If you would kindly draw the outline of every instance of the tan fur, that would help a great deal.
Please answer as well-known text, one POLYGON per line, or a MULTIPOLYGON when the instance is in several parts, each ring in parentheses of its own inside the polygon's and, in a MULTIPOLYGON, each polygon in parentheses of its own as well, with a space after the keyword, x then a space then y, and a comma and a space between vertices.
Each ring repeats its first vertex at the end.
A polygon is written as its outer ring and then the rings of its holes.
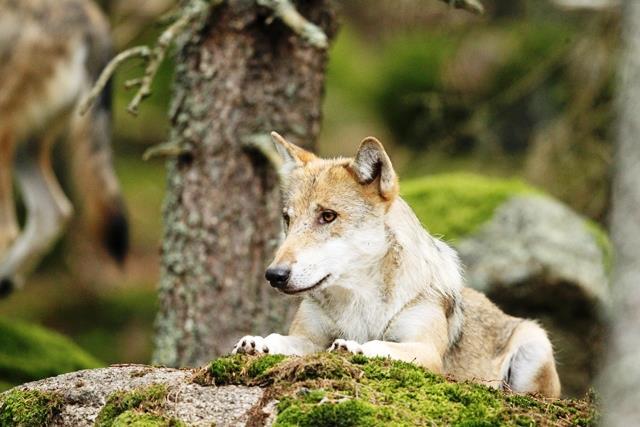
POLYGON ((82 118, 76 111, 77 103, 88 91, 111 55, 108 23, 97 6, 89 0, 0 0, 0 279, 0 295, 8 287, 21 283, 65 228, 72 211, 71 205, 62 191, 53 172, 50 156, 51 145, 63 134, 68 133, 78 174, 75 184, 84 191, 87 205, 98 211, 95 216, 103 223, 95 228, 113 229, 114 217, 119 229, 125 230, 119 189, 111 166, 110 149, 110 115, 108 103, 104 98, 82 118), (12 187, 12 177, 15 177, 28 211, 27 222, 22 234, 18 235, 12 187))
POLYGON ((287 237, 278 249, 270 268, 289 271, 285 282, 273 278, 280 291, 302 295, 303 299, 288 336, 273 334, 266 337, 244 336, 235 347, 234 352, 265 352, 300 355, 329 348, 331 352, 341 349, 370 356, 384 356, 420 364, 433 371, 523 393, 540 393, 550 397, 559 397, 560 388, 551 345, 544 330, 535 322, 506 315, 483 295, 464 286, 457 256, 451 247, 427 233, 406 203, 398 195, 398 179, 380 141, 366 137, 353 159, 320 159, 290 144, 277 134, 275 139, 285 162, 283 176, 283 211, 288 222, 287 237), (323 222, 322 212, 335 212, 330 223, 323 222))
MULTIPOLYGON (((0 206, 13 206, 13 198, 12 167, 12 160, 15 147, 15 143, 10 133, 5 131, 4 133, 0 133, 0 206)), ((0 208, 0 255, 7 250, 18 235, 18 227, 14 209, 4 209, 0 208)))
POLYGON ((389 248, 382 261, 383 280, 384 284, 382 291, 383 298, 388 299, 390 296, 395 285, 394 279, 398 268, 399 268, 401 260, 401 253, 402 249, 396 240, 392 231, 386 228, 387 239, 389 242, 389 248))
POLYGON ((561 387, 555 364, 553 360, 549 360, 541 369, 536 376, 534 380, 535 383, 534 390, 545 396, 560 397, 561 387))

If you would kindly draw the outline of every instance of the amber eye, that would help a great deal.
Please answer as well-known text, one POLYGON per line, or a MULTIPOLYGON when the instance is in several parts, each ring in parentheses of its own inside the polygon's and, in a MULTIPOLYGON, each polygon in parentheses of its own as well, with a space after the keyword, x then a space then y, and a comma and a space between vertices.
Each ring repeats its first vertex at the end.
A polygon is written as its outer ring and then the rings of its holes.
POLYGON ((285 223, 286 227, 289 227, 290 219, 290 218, 288 214, 289 213, 283 212, 283 215, 282 215, 284 223, 285 223))
POLYGON ((330 210, 325 210, 320 213, 319 222, 322 224, 327 224, 332 222, 336 219, 338 214, 334 211, 330 210))

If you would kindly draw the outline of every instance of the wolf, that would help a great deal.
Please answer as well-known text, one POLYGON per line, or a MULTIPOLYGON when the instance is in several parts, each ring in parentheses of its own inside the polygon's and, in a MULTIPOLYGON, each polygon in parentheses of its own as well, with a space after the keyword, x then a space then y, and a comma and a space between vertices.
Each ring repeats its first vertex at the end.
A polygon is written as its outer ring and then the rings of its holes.
POLYGON ((231 353, 303 355, 325 350, 346 351, 371 357, 386 357, 419 364, 434 372, 450 375, 460 380, 471 380, 520 393, 536 393, 549 397, 560 396, 560 383, 556 369, 552 345, 544 329, 534 321, 508 316, 480 293, 465 286, 459 258, 451 247, 425 230, 411 209, 400 196, 398 178, 381 142, 371 136, 363 140, 354 158, 322 159, 289 142, 275 132, 271 134, 282 159, 282 216, 286 235, 265 275, 271 286, 286 294, 302 296, 302 301, 291 325, 289 335, 244 336, 234 347, 231 353))
POLYGON ((77 113, 79 101, 87 94, 102 69, 110 60, 112 51, 109 26, 98 7, 89 0, 0 0, 0 294, 6 294, 21 284, 64 230, 74 210, 55 177, 51 162, 51 147, 65 133, 69 141, 76 186, 83 201, 90 228, 97 233, 112 256, 119 262, 123 262, 128 246, 128 228, 127 217, 118 182, 113 169, 110 147, 111 103, 108 87, 95 105, 85 116, 77 113), (26 223, 21 233, 15 212, 13 189, 14 178, 20 190, 27 213, 26 223))

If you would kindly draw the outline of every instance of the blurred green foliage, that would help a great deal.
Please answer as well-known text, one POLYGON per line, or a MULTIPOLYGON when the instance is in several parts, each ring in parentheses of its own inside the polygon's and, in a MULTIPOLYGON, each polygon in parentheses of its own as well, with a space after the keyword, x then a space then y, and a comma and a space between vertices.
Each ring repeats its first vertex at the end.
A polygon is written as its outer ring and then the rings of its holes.
POLYGON ((533 125, 557 114, 566 105, 567 79, 555 73, 559 54, 565 52, 574 32, 565 25, 530 25, 526 23, 514 23, 506 26, 470 29, 464 28, 456 31, 424 33, 394 38, 385 45, 379 70, 381 74, 376 105, 380 116, 395 136, 397 142, 418 150, 447 142, 452 153, 474 149, 481 138, 497 141, 498 147, 509 152, 522 152, 527 146, 533 125), (537 69, 548 62, 548 68, 540 71, 549 75, 536 76, 537 69), (478 120, 490 135, 486 136, 477 130, 478 120))
MULTIPOLYGON (((75 343, 107 364, 121 362, 142 363, 150 361, 153 325, 156 309, 156 295, 154 289, 145 284, 129 282, 127 288, 97 292, 89 292, 85 289, 65 285, 63 277, 56 277, 60 285, 45 283, 45 288, 35 284, 30 290, 32 294, 38 294, 40 298, 34 301, 26 295, 19 295, 11 306, 5 305, 3 310, 3 318, 10 319, 5 321, 22 325, 26 322, 42 324, 73 338, 75 343)), ((4 378, 0 374, 0 382, 4 378)))
POLYGON ((84 351, 69 339, 55 332, 30 324, 15 320, 0 318, 0 380, 5 386, 12 385, 82 369, 99 367, 103 364, 84 351))
POLYGON ((430 95, 442 87, 442 69, 446 59, 451 57, 460 41, 460 35, 451 36, 435 33, 426 33, 395 38, 386 44, 379 69, 380 75, 380 82, 377 88, 376 105, 379 115, 394 135, 397 142, 415 148, 423 148, 439 135, 434 133, 436 127, 446 129, 446 124, 437 122, 444 120, 455 120, 451 115, 455 111, 442 112, 437 110, 442 107, 433 103, 438 101, 430 95))

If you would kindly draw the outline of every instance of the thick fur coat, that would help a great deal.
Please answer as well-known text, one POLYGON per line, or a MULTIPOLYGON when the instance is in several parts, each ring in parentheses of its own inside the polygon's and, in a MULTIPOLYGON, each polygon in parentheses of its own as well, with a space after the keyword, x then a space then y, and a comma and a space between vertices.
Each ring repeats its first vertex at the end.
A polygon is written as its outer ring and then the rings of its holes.
POLYGON ((282 171, 283 191, 283 217, 287 234, 266 274, 267 279, 282 293, 303 295, 303 300, 287 336, 272 334, 266 337, 245 336, 235 345, 234 353, 271 353, 301 355, 324 350, 335 351, 340 349, 369 356, 381 356, 417 363, 433 371, 524 393, 539 393, 551 397, 559 397, 560 387, 551 344, 544 330, 533 321, 508 316, 481 294, 464 286, 460 262, 455 251, 444 242, 430 235, 400 196, 397 176, 381 143, 374 138, 365 138, 354 158, 321 159, 273 134, 276 145, 284 160, 282 171))

